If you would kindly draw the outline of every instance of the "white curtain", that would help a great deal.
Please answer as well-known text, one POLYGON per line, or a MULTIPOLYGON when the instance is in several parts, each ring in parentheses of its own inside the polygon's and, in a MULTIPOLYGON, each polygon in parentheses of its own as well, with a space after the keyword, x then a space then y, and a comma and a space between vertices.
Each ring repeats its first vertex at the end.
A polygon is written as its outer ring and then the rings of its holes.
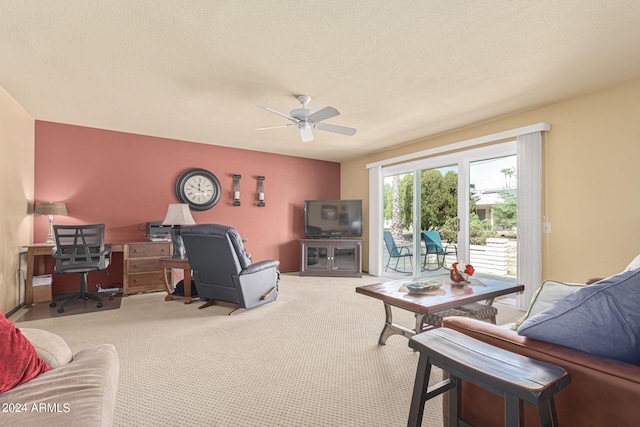
POLYGON ((542 132, 535 132, 517 136, 517 152, 518 194, 517 217, 518 242, 517 261, 518 283, 526 285, 523 294, 518 296, 517 303, 519 307, 526 308, 533 295, 541 283, 542 277, 542 152, 542 132))
POLYGON ((379 244, 372 244, 372 242, 382 242, 383 225, 383 186, 382 165, 369 168, 369 262, 369 274, 376 276, 382 276, 383 252, 383 247, 379 244))

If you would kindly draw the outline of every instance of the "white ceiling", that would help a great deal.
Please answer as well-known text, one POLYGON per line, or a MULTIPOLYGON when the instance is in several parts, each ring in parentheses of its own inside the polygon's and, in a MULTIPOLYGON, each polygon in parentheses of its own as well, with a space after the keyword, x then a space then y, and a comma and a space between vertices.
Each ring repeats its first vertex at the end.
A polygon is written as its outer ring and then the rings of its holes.
POLYGON ((99 1, 73 0, 1 0, 0 5, 0 83, 35 119, 334 161, 342 161, 435 134, 617 85, 640 77, 640 0, 538 0, 534 1, 378 0, 121 0, 99 1), (261 104, 285 113, 300 106, 294 95, 311 95, 309 107, 317 110, 331 104, 343 114, 325 122, 358 128, 353 138, 315 130, 315 141, 303 144, 295 127, 258 131, 253 128, 287 123, 286 119, 256 107, 261 104))

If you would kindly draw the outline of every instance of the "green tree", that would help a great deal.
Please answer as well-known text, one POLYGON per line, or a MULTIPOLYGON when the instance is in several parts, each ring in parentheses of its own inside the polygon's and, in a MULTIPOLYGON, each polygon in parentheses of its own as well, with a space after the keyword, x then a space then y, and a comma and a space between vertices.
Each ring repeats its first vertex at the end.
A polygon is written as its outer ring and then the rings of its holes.
MULTIPOLYGON (((444 175, 438 169, 422 170, 421 177, 421 230, 441 229, 450 218, 457 218, 457 201, 458 174, 453 171, 447 171, 444 175)), ((411 227, 413 223, 413 175, 406 175, 401 181, 400 188, 402 212, 402 223, 405 228, 411 227)), ((470 195, 470 212, 475 212, 476 207, 474 199, 470 195)))
MULTIPOLYGON (((421 230, 439 230, 442 238, 449 242, 457 242, 457 203, 458 174, 453 171, 447 171, 444 175, 438 170, 422 170, 421 177, 421 230)), ((413 225, 413 174, 406 174, 400 179, 399 186, 400 204, 400 224, 403 229, 410 229, 413 225)), ((492 230, 490 222, 481 220, 477 217, 475 200, 470 193, 470 232, 472 244, 484 244, 487 237, 497 237, 497 233, 492 230)), ((384 188, 384 218, 393 221, 393 185, 386 184, 384 188)))
POLYGON ((511 229, 517 225, 517 199, 515 196, 505 192, 501 194, 502 199, 503 201, 494 205, 493 210, 495 224, 499 226, 503 229, 511 229))
POLYGON ((503 168, 500 172, 504 174, 505 176, 505 188, 511 188, 511 177, 515 175, 515 171, 516 172, 514 168, 503 168))
MULTIPOLYGON (((478 214, 474 212, 470 214, 470 218, 469 229, 470 243, 474 245, 484 245, 487 238, 498 237, 498 233, 493 229, 489 221, 479 219, 478 214)), ((450 218, 439 231, 440 231, 442 238, 450 242, 457 242, 457 218, 450 218)))

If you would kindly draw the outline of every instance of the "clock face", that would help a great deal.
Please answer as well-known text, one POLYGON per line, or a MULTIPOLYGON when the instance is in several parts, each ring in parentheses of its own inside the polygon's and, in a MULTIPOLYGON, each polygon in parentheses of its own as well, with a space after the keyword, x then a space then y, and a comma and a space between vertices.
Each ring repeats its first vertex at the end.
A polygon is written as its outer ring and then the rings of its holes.
POLYGON ((186 171, 179 177, 176 183, 176 193, 179 200, 183 203, 189 204, 190 208, 194 210, 206 210, 211 208, 219 201, 221 192, 221 186, 216 176, 212 173, 204 169, 194 168, 186 171))

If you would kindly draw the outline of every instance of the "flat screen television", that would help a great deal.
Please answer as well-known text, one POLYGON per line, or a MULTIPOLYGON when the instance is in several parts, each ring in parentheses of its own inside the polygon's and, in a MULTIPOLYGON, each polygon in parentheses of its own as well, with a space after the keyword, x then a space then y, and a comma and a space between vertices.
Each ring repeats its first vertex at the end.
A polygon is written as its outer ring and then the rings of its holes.
POLYGON ((305 237, 327 237, 331 238, 352 237, 362 237, 362 200, 306 200, 304 210, 305 237))

